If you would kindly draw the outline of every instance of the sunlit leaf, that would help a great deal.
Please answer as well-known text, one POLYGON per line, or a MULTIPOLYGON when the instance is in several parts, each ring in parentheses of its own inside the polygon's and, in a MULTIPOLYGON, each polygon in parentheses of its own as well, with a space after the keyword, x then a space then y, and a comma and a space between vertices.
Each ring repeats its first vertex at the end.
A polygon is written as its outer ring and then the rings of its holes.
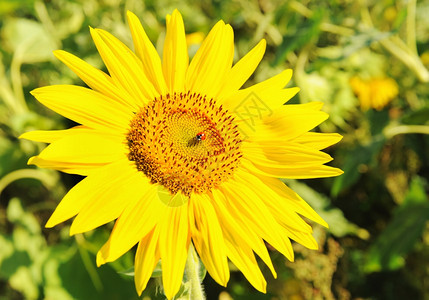
POLYGON ((26 19, 11 18, 6 20, 1 32, 3 38, 3 42, 7 49, 16 55, 21 63, 33 63, 46 61, 54 58, 52 51, 58 48, 55 41, 40 23, 32 20, 26 19))

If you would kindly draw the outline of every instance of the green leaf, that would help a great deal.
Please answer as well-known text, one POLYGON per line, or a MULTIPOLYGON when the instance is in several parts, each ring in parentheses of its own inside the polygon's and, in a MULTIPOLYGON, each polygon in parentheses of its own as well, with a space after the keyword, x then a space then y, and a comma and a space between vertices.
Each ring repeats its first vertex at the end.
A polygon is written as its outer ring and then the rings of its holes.
POLYGON ((9 255, 4 255, 0 261, 2 271, 0 274, 8 279, 10 286, 24 295, 27 299, 37 299, 39 296, 39 287, 42 281, 41 267, 45 258, 46 250, 46 244, 45 240, 41 234, 40 226, 33 214, 29 212, 25 211, 18 198, 14 198, 9 201, 7 209, 7 219, 13 226, 12 234, 6 238, 12 245, 6 243, 7 251, 10 251, 10 246, 12 246, 12 253, 9 255))
POLYGON ((23 206, 22 208, 21 202, 18 198, 14 198, 9 201, 9 204, 7 210, 7 217, 10 222, 23 227, 30 233, 36 235, 41 233, 40 225, 36 219, 31 213, 24 211, 23 206))
POLYGON ((369 233, 365 230, 352 223, 345 218, 343 212, 339 209, 331 206, 331 203, 328 197, 317 192, 305 184, 294 180, 287 180, 287 185, 293 189, 297 193, 329 224, 329 230, 334 236, 341 237, 350 234, 356 235, 363 239, 367 239, 369 237, 369 233))
POLYGON ((7 15, 16 12, 17 9, 21 10, 33 8, 35 0, 2 0, 0 4, 0 16, 7 15))
POLYGON ((22 151, 17 151, 17 144, 12 142, 10 139, 0 136, 0 178, 6 175, 6 174, 15 170, 18 168, 25 166, 25 163, 28 159, 22 151))
POLYGON ((58 47, 55 41, 49 34, 41 24, 35 21, 27 19, 12 18, 6 20, 2 30, 2 36, 4 40, 5 48, 11 52, 13 52, 18 58, 21 63, 31 63, 47 61, 53 59, 52 51, 58 48, 58 47))
POLYGON ((383 137, 377 137, 369 144, 364 146, 362 145, 358 145, 348 153, 345 162, 342 167, 344 174, 341 176, 335 178, 331 191, 331 195, 335 197, 341 192, 352 185, 359 180, 361 174, 359 171, 359 165, 367 165, 373 162, 375 158, 378 154, 382 147, 385 141, 383 137))
POLYGON ((396 208, 392 220, 374 243, 369 252, 365 271, 370 272, 385 270, 395 270, 404 266, 404 256, 415 246, 416 242, 420 239, 429 217, 429 204, 425 189, 426 182, 421 177, 414 177, 410 185, 409 189, 402 205, 396 208))
POLYGON ((4 278, 8 278, 9 276, 15 272, 15 270, 13 270, 13 266, 11 267, 8 266, 8 263, 4 263, 7 262, 12 257, 14 253, 14 248, 12 240, 9 236, 6 236, 0 235, 0 277, 4 278))
POLYGON ((366 113, 368 121, 369 121, 370 125, 370 131, 372 136, 375 136, 382 133, 383 129, 387 126, 390 120, 388 111, 386 110, 379 111, 373 110, 368 110, 368 112, 366 113))
POLYGON ((319 10, 314 12, 313 16, 302 26, 298 30, 292 34, 288 34, 283 37, 283 41, 281 45, 277 48, 276 55, 273 65, 278 65, 283 63, 288 53, 297 49, 300 49, 315 38, 319 36, 320 30, 320 25, 323 19, 324 14, 324 10, 319 10))
POLYGON ((153 278, 160 278, 162 275, 162 266, 161 261, 160 259, 155 267, 153 272, 151 276, 153 278))
POLYGON ((413 111, 409 112, 403 115, 401 119, 401 123, 405 124, 414 125, 422 125, 427 124, 429 120, 428 115, 429 117, 429 106, 425 106, 413 111))

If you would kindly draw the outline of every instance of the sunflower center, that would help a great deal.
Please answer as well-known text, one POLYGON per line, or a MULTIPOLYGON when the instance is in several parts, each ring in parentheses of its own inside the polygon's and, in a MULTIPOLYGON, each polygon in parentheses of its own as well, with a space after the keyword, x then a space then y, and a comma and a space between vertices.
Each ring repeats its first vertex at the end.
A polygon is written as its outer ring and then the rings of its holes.
POLYGON ((187 196, 193 193, 204 193, 217 186, 228 179, 238 165, 242 155, 240 149, 241 140, 237 125, 233 124, 234 118, 222 106, 218 107, 213 100, 199 94, 187 92, 172 95, 168 94, 155 99, 137 113, 131 122, 127 138, 129 150, 128 158, 136 164, 137 169, 150 178, 152 183, 159 183, 173 194, 180 191, 187 196))

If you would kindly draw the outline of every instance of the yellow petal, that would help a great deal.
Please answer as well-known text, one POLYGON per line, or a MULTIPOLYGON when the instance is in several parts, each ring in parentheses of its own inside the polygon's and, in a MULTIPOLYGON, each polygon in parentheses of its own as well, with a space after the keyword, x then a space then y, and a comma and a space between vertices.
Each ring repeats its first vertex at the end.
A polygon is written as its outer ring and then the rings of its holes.
POLYGON ((246 278, 255 288, 261 292, 266 293, 266 283, 265 279, 260 270, 257 262, 251 249, 245 245, 240 237, 226 235, 226 240, 227 254, 232 263, 243 273, 246 278))
POLYGON ((231 68, 234 53, 233 32, 232 28, 228 25, 225 25, 223 21, 219 21, 210 32, 193 58, 188 69, 186 80, 186 89, 205 95, 209 98, 214 98, 219 92, 227 73, 231 68))
POLYGON ((265 52, 266 46, 266 42, 263 38, 257 45, 235 64, 231 70, 226 75, 222 86, 216 98, 218 103, 222 103, 222 100, 227 98, 232 94, 240 89, 243 85, 253 73, 260 62, 265 52))
MULTIPOLYGON (((295 230, 309 233, 313 232, 311 228, 296 212, 295 209, 297 205, 287 198, 281 198, 279 194, 272 190, 267 186, 263 180, 254 175, 241 170, 236 172, 236 179, 245 185, 257 195, 267 207, 278 223, 284 226, 288 226, 295 230)), ((274 180, 270 178, 266 180, 274 180)), ((321 220, 320 216, 317 220, 321 220)))
POLYGON ((61 138, 55 131, 53 135, 47 134, 50 131, 33 134, 30 133, 22 137, 28 136, 53 142, 38 155, 30 158, 27 164, 32 164, 42 168, 49 168, 72 174, 77 174, 85 176, 89 175, 93 170, 115 161, 124 159, 127 151, 121 137, 111 135, 91 129, 81 128, 72 129, 66 130, 66 134, 61 138), (52 141, 50 138, 57 139, 52 141))
POLYGON ((142 63, 130 49, 108 32, 100 29, 91 29, 91 34, 95 44, 113 80, 133 97, 139 105, 144 105, 159 95, 152 84, 146 76, 143 70, 142 63))
POLYGON ((264 118, 271 116, 275 111, 296 94, 299 90, 299 88, 289 88, 287 89, 272 89, 261 91, 253 91, 248 89, 240 90, 229 97, 224 101, 225 108, 227 108, 235 117, 235 123, 239 125, 239 129, 245 137, 252 136, 256 133, 257 135, 259 129, 256 125, 264 120, 264 118))
POLYGON ((275 248, 290 260, 293 261, 293 252, 292 247, 288 238, 280 234, 281 226, 275 221, 274 217, 259 197, 251 190, 246 186, 237 181, 230 181, 223 183, 220 189, 226 196, 229 199, 237 199, 234 201, 230 201, 230 211, 233 216, 246 224, 250 228, 275 248), (259 220, 256 223, 255 220, 259 220))
POLYGON ((236 176, 237 180, 240 180, 257 194, 267 206, 270 211, 278 222, 282 225, 282 235, 285 235, 306 247, 310 249, 318 249, 317 243, 311 234, 313 229, 296 213, 298 213, 322 225, 327 227, 327 223, 304 201, 296 195, 289 195, 284 192, 284 188, 279 185, 286 186, 277 179, 262 177, 258 177, 243 171, 237 171, 236 176), (276 192, 279 188, 282 194, 276 192), (271 185, 266 184, 268 181, 271 185))
POLYGON ((95 170, 100 168, 106 165, 105 163, 90 163, 86 162, 82 163, 74 163, 62 162, 47 160, 41 158, 37 156, 29 158, 27 165, 35 165, 41 168, 45 168, 57 170, 65 173, 74 174, 85 176, 89 175, 95 170))
POLYGON ((61 201, 48 221, 46 227, 50 228, 78 214, 84 205, 93 199, 90 197, 97 193, 101 193, 111 185, 112 181, 117 182, 116 176, 111 175, 114 174, 123 174, 120 178, 128 176, 134 172, 127 162, 127 158, 102 167, 93 171, 91 175, 87 177, 74 186, 64 197, 61 201))
POLYGON ((230 111, 234 111, 238 109, 243 105, 247 103, 251 100, 256 104, 259 111, 269 110, 266 115, 270 115, 291 98, 299 91, 298 87, 283 89, 290 80, 292 76, 292 70, 288 69, 269 79, 245 89, 241 90, 225 99, 223 103, 230 111))
POLYGON ((113 261, 120 257, 151 231, 155 226, 159 218, 163 213, 165 206, 158 200, 156 186, 147 181, 139 187, 143 194, 141 198, 136 201, 133 205, 128 205, 117 220, 108 241, 103 246, 97 255, 97 263, 98 265, 113 261))
POLYGON ((292 69, 286 69, 280 73, 264 81, 254 85, 248 88, 250 90, 258 90, 260 91, 274 89, 281 89, 285 87, 289 82, 292 77, 293 72, 292 69))
POLYGON ((310 102, 302 104, 296 104, 288 106, 290 107, 294 107, 298 109, 302 109, 317 110, 321 110, 324 104, 323 102, 317 101, 314 101, 310 102))
POLYGON ((55 85, 35 89, 30 93, 40 102, 49 108, 65 117, 88 127, 103 130, 107 128, 112 129, 123 134, 124 128, 128 128, 129 121, 134 115, 131 110, 127 110, 124 106, 112 102, 107 96, 86 88, 70 85, 55 85))
POLYGON ((319 248, 317 243, 313 236, 312 237, 311 233, 301 232, 287 227, 283 227, 284 230, 286 235, 293 240, 307 248, 312 250, 316 250, 319 248))
POLYGON ((213 279, 221 285, 226 286, 229 279, 229 271, 224 240, 221 227, 219 220, 208 196, 195 194, 190 198, 191 206, 189 218, 190 228, 193 242, 198 253, 206 268, 213 279))
POLYGON ((241 241, 240 244, 243 244, 255 251, 258 255, 270 269, 275 279, 277 276, 266 247, 263 241, 247 224, 237 221, 235 217, 232 216, 227 205, 228 202, 225 197, 223 193, 217 189, 213 189, 211 196, 212 204, 215 209, 222 227, 223 232, 228 232, 229 236, 239 237, 241 241))
POLYGON ((129 11, 127 11, 127 17, 132 36, 136 54, 142 62, 143 69, 147 77, 151 82, 159 94, 163 95, 167 93, 167 88, 164 77, 163 77, 161 60, 155 48, 149 39, 140 22, 136 15, 129 11))
POLYGON ((93 229, 109 222, 117 218, 129 205, 134 205, 146 191, 140 188, 147 185, 147 178, 133 167, 127 164, 128 169, 120 173, 110 173, 110 178, 104 186, 103 184, 104 189, 95 189, 87 193, 85 196, 88 200, 82 208, 72 224, 70 230, 70 235, 85 232, 93 229))
POLYGON ((95 130, 81 125, 64 130, 40 130, 32 131, 24 133, 19 136, 20 139, 25 139, 38 142, 51 143, 63 138, 67 136, 82 133, 89 133, 96 132, 95 130))
MULTIPOLYGON (((58 162, 60 166, 63 163, 67 163, 69 167, 74 163, 80 166, 86 163, 91 164, 105 164, 125 158, 127 149, 124 143, 117 139, 113 139, 108 136, 87 132, 83 132, 66 136, 52 143, 43 150, 37 157, 46 161, 58 162)), ((28 162, 31 163, 32 159, 28 162)))
MULTIPOLYGON (((243 142, 241 149, 244 156, 255 164, 265 166, 280 165, 285 168, 291 168, 322 164, 326 163, 332 160, 331 156, 323 152, 306 147, 296 143, 279 141, 277 139, 277 144, 272 144, 265 145, 263 142, 259 143, 243 142)), ((271 141, 274 143, 275 140, 271 141)))
POLYGON ((115 85, 111 77, 77 57, 63 50, 54 51, 54 55, 66 65, 87 84, 90 88, 107 96, 113 101, 125 106, 132 110, 136 111, 138 108, 138 102, 125 91, 118 89, 115 85))
POLYGON ((179 290, 181 285, 190 242, 190 236, 188 218, 188 203, 186 203, 178 207, 167 207, 165 214, 161 216, 160 225, 160 235, 159 244, 162 263, 162 279, 166 297, 171 300, 179 290))
POLYGON ((296 193, 286 185, 277 178, 264 177, 258 176, 272 191, 276 193, 282 198, 287 199, 287 205, 293 208, 296 212, 305 217, 313 221, 318 223, 323 226, 328 227, 328 225, 308 204, 296 193))
POLYGON ((189 60, 184 27, 183 20, 181 15, 176 8, 172 15, 167 17, 167 26, 163 54, 163 72, 166 84, 170 92, 171 93, 184 91, 186 73, 188 66, 189 60))
POLYGON ((328 118, 328 114, 314 109, 309 109, 308 106, 298 105, 284 105, 279 108, 270 116, 264 118, 262 122, 256 122, 254 126, 254 132, 249 134, 252 141, 267 141, 272 140, 277 141, 281 139, 284 140, 291 140, 309 131, 324 121, 328 118))
POLYGON ((293 140, 294 142, 299 143, 307 147, 309 147, 318 150, 324 149, 339 142, 342 138, 343 137, 339 134, 335 133, 325 133, 307 132, 293 140))
POLYGON ((272 165, 272 166, 256 164, 244 157, 241 162, 242 166, 252 172, 263 175, 271 177, 283 178, 296 179, 304 179, 317 178, 338 176, 344 173, 343 171, 337 168, 332 167, 324 165, 314 165, 304 166, 289 168, 286 166, 272 165))
POLYGON ((155 267, 160 259, 160 255, 158 243, 159 237, 159 230, 156 226, 151 232, 142 239, 139 243, 135 257, 135 283, 137 291, 140 297, 142 292, 146 287, 147 283, 151 276, 155 267))

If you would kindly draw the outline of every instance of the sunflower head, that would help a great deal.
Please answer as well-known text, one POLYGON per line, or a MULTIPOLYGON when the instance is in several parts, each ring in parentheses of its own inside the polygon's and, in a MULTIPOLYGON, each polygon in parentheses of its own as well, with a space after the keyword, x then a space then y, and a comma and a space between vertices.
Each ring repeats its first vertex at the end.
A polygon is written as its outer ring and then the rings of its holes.
POLYGON ((162 281, 166 297, 172 299, 180 288, 189 248, 194 247, 209 273, 218 283, 225 286, 229 279, 229 260, 236 266, 256 289, 265 293, 266 285, 254 253, 276 274, 264 242, 268 243, 289 259, 293 261, 292 239, 311 249, 317 249, 311 227, 302 217, 326 226, 326 222, 302 199, 277 178, 310 178, 336 176, 343 171, 324 164, 333 159, 321 150, 339 141, 341 135, 309 132, 328 117, 321 109, 321 103, 282 105, 298 92, 298 88, 285 88, 292 76, 292 70, 286 70, 271 78, 247 88, 241 88, 255 70, 264 55, 266 43, 264 39, 233 65, 234 50, 233 29, 220 20, 208 34, 190 63, 182 15, 176 10, 167 16, 166 37, 161 58, 147 36, 138 18, 131 11, 127 14, 135 50, 131 50, 107 31, 90 28, 92 38, 108 70, 108 75, 66 51, 56 51, 55 55, 78 75, 90 88, 71 85, 59 85, 39 88, 31 92, 42 104, 81 125, 65 130, 28 132, 20 137, 50 144, 44 151, 29 160, 30 164, 85 176, 61 201, 46 225, 50 227, 75 217, 70 229, 71 234, 86 232, 116 219, 115 225, 108 240, 97 254, 97 265, 115 260, 138 243, 135 259, 135 282, 137 291, 141 295, 157 263, 162 260, 162 281))
POLYGON ((137 170, 141 171, 150 179, 152 184, 160 184, 173 195, 180 191, 188 197, 193 193, 206 193, 228 179, 239 165, 239 160, 242 155, 240 149, 241 140, 237 127, 233 122, 234 118, 227 110, 217 105, 213 98, 209 99, 205 96, 189 92, 183 93, 175 93, 160 97, 141 109, 131 121, 127 140, 129 149, 128 160, 135 162, 137 170))

